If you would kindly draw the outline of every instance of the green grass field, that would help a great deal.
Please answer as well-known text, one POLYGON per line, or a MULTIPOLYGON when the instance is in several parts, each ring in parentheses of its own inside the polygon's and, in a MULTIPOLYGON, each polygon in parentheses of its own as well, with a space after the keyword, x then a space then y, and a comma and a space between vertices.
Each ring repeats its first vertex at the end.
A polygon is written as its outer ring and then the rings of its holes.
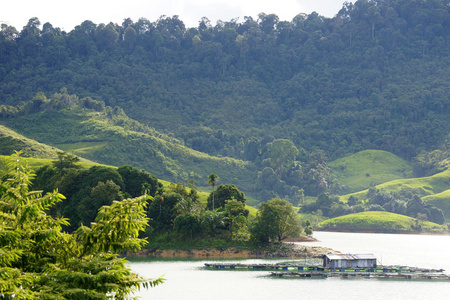
POLYGON ((393 213, 376 211, 367 211, 369 212, 364 212, 342 216, 324 221, 320 223, 317 229, 322 230, 353 231, 385 232, 397 233, 402 232, 414 232, 421 231, 417 229, 419 224, 421 227, 423 232, 446 232, 447 227, 426 221, 422 222, 410 217, 393 213))
POLYGON ((410 177, 412 172, 412 167, 408 162, 393 154, 385 151, 375 150, 365 150, 344 158, 338 159, 329 163, 332 172, 338 179, 341 185, 346 185, 346 193, 352 193, 367 189, 371 186, 376 185, 397 179, 404 179, 410 177))
POLYGON ((68 152, 70 152, 78 156, 84 156, 91 155, 96 151, 100 150, 100 149, 108 144, 109 143, 103 142, 78 142, 76 143, 60 144, 56 145, 62 150, 68 152))
MULTIPOLYGON (((27 157, 23 157, 27 162, 29 167, 34 171, 35 171, 42 167, 46 165, 50 165, 54 159, 43 158, 27 157)), ((10 156, 0 155, 0 178, 4 176, 7 173, 8 169, 8 163, 10 159, 10 156)), ((82 168, 87 169, 93 166, 105 166, 105 165, 85 160, 86 159, 81 159, 79 163, 78 163, 82 168)), ((117 167, 111 166, 108 167, 116 168, 117 167)))
POLYGON ((31 139, 27 138, 8 128, 4 126, 0 125, 0 155, 11 155, 16 151, 21 150, 26 157, 51 158, 56 158, 59 149, 43 144, 31 139))
MULTIPOLYGON (((383 183, 375 186, 375 188, 389 192, 393 192, 400 191, 402 188, 407 187, 418 192, 418 195, 425 201, 441 209, 448 220, 450 216, 450 169, 448 169, 432 176, 418 178, 398 179, 383 183)), ((368 189, 361 191, 341 196, 341 201, 347 201, 350 196, 352 195, 361 200, 366 199, 368 189)))

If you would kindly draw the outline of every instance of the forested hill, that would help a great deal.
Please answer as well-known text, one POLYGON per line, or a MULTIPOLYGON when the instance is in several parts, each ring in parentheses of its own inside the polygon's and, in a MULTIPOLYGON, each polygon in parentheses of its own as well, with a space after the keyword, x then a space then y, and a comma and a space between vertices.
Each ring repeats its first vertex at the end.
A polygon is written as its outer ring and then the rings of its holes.
POLYGON ((308 153, 320 149, 332 160, 365 149, 379 149, 389 151, 409 160, 422 151, 438 149, 450 130, 449 32, 450 28, 449 2, 436 0, 394 0, 376 1, 360 0, 353 3, 346 2, 334 18, 326 18, 314 13, 308 15, 299 13, 292 21, 283 21, 273 14, 262 13, 255 19, 221 21, 214 25, 205 16, 196 28, 187 28, 177 16, 161 18, 155 21, 125 19, 122 24, 96 24, 87 20, 69 32, 60 31, 58 24, 42 23, 33 17, 21 31, 2 24, 0 35, 0 105, 18 105, 33 98, 39 91, 50 97, 64 88, 71 94, 103 101, 109 107, 121 106, 128 116, 175 138, 193 149, 213 155, 228 156, 252 162, 262 170, 270 155, 268 145, 276 139, 289 139, 299 151, 294 160, 305 162, 308 153))
POLYGON ((233 20, 211 24, 206 17, 201 19, 197 28, 187 28, 177 16, 161 18, 155 21, 125 19, 122 24, 96 24, 87 20, 69 32, 60 31, 56 24, 41 24, 39 18, 32 18, 21 31, 3 24, 0 39, 0 97, 2 104, 15 104, 32 98, 37 92, 54 93, 65 87, 72 93, 105 101, 106 105, 122 107, 130 117, 184 140, 186 145, 203 152, 253 160, 255 153, 245 153, 245 145, 255 141, 261 147, 273 138, 287 138, 306 150, 323 149, 332 159, 367 148, 387 150, 408 159, 424 149, 434 148, 448 131, 449 95, 449 36, 450 22, 448 1, 422 0, 403 0, 373 1, 361 0, 354 3, 346 3, 333 19, 325 18, 315 13, 308 15, 299 13, 292 21, 281 21, 276 15, 261 13, 257 19, 233 20))

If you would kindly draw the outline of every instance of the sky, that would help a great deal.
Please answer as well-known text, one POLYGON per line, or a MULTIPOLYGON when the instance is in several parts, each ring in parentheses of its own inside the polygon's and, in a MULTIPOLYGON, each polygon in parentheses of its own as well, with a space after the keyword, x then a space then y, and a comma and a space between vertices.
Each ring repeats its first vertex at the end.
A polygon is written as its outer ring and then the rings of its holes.
POLYGON ((258 14, 262 12, 268 14, 275 13, 281 21, 290 21, 299 13, 309 14, 314 11, 323 16, 332 18, 339 11, 346 0, 211 0, 79 0, 75 1, 61 0, 20 0, 10 1, 2 0, 0 7, 0 22, 15 27, 20 32, 31 17, 37 17, 42 25, 47 22, 68 32, 87 19, 97 24, 110 22, 121 24, 125 18, 130 18, 135 21, 142 17, 154 22, 162 15, 170 16, 178 15, 187 27, 197 27, 202 17, 207 17, 214 26, 218 20, 229 21, 234 18, 238 18, 239 23, 244 21, 244 16, 250 16, 256 19, 258 14))

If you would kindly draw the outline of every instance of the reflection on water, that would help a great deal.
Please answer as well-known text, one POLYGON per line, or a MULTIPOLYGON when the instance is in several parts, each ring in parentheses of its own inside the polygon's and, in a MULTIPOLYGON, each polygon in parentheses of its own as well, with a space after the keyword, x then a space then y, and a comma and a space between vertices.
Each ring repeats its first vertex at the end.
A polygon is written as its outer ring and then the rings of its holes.
MULTIPOLYGON (((163 284, 149 290, 141 291, 138 295, 145 299, 270 299, 426 299, 446 299, 450 290, 450 281, 387 280, 355 278, 344 279, 340 278, 315 279, 295 278, 278 278, 269 276, 269 272, 263 270, 251 271, 211 270, 203 267, 204 263, 212 260, 169 260, 133 260, 130 264, 133 271, 145 277, 152 278, 163 275, 168 280, 163 284)), ((371 234, 315 232, 314 236, 321 242, 303 243, 308 245, 329 247, 344 253, 374 253, 385 265, 403 265, 434 268, 443 268, 450 272, 450 236, 371 234)), ((267 263, 267 260, 257 259, 249 260, 227 260, 227 262, 256 263, 267 263)), ((283 262, 287 259, 270 259, 271 263, 283 262)))

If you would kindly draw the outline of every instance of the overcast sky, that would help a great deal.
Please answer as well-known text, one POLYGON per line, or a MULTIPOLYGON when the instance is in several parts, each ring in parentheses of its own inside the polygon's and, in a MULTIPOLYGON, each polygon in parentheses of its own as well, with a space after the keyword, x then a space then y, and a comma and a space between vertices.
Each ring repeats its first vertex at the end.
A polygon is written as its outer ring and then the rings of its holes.
POLYGON ((205 16, 215 25, 217 20, 228 21, 238 16, 238 22, 244 22, 244 16, 250 16, 256 19, 258 14, 262 12, 267 14, 274 13, 283 21, 290 21, 299 13, 309 14, 314 11, 325 17, 333 17, 342 7, 345 0, 215 0, 88 0, 69 1, 65 0, 20 0, 10 1, 2 0, 0 7, 0 22, 13 26, 20 31, 32 17, 38 17, 42 25, 47 22, 66 31, 72 30, 76 25, 80 25, 84 20, 89 20, 97 24, 112 22, 122 24, 123 19, 128 17, 135 21, 143 17, 154 23, 161 15, 169 16, 178 15, 187 27, 197 27, 200 19, 205 16))

